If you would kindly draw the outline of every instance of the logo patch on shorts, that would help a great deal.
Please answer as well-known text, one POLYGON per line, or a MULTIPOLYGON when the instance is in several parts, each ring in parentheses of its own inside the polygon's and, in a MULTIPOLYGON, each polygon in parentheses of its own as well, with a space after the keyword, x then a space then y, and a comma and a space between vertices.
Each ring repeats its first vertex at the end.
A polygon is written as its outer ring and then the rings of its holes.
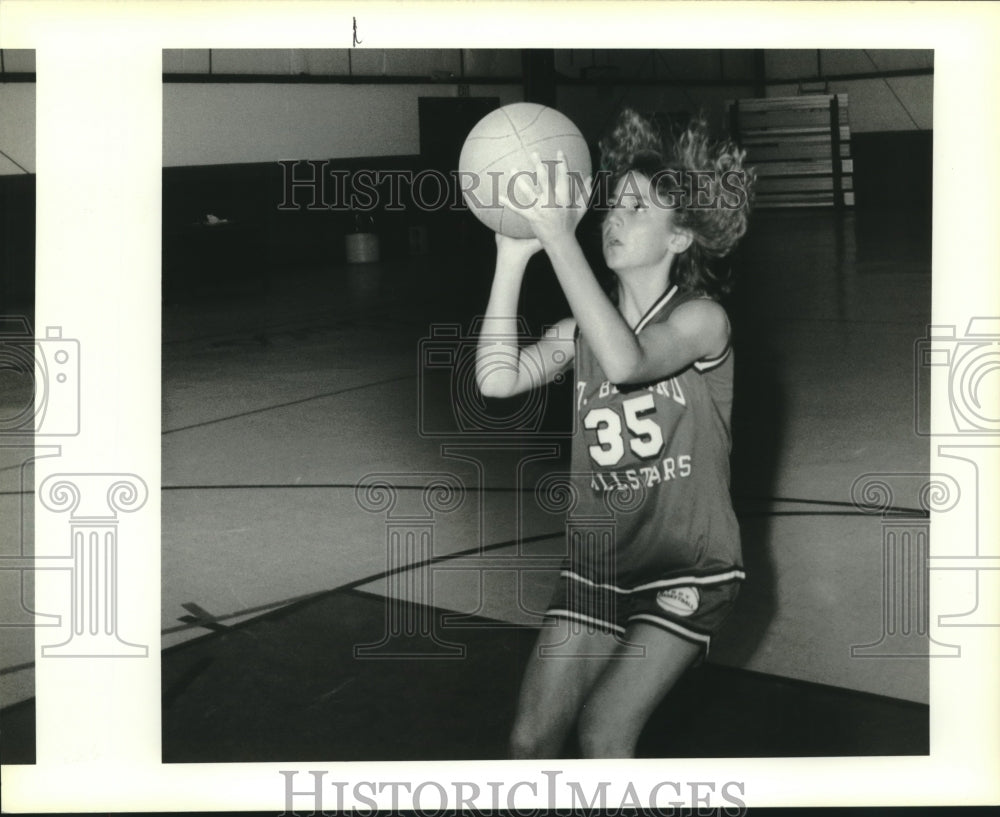
POLYGON ((657 595, 656 600, 659 606, 666 611, 675 615, 685 617, 692 615, 697 611, 700 603, 700 595, 697 587, 691 586, 669 588, 661 591, 657 595))

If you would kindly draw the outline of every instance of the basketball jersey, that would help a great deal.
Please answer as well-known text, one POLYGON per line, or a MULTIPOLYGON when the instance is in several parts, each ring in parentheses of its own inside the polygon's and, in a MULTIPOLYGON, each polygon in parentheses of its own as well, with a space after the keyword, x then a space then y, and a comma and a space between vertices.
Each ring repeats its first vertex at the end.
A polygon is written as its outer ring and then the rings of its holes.
MULTIPOLYGON (((615 589, 634 590, 691 578, 693 584, 743 579, 739 531, 729 492, 733 355, 731 347, 715 360, 695 363, 669 377, 649 384, 615 386, 604 374, 584 335, 577 333, 575 366, 577 425, 572 452, 572 471, 579 502, 569 520, 569 570, 584 581, 612 585, 615 589)), ((665 321, 679 305, 702 296, 681 292, 673 285, 652 307, 635 328, 636 333, 651 324, 665 321)))

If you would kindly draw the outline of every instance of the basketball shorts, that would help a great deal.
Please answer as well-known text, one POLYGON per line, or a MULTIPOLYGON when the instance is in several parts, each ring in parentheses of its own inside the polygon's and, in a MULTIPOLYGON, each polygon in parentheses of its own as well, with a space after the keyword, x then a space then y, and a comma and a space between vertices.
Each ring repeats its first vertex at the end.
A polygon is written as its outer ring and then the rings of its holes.
POLYGON ((702 647, 706 655, 713 635, 719 629, 735 603, 743 571, 735 570, 711 577, 691 577, 650 582, 635 589, 622 588, 591 582, 568 569, 564 569, 546 615, 575 622, 582 627, 624 636, 629 625, 640 622, 653 625, 702 647))

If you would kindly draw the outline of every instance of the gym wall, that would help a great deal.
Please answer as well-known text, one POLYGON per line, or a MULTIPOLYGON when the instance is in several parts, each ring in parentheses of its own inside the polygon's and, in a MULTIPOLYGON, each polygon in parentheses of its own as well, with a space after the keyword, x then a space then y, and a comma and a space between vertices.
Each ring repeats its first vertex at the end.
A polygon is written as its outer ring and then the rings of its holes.
POLYGON ((0 152, 0 176, 35 173, 35 83, 0 83, 0 152))
POLYGON ((490 50, 440 50, 327 51, 323 50, 164 51, 164 167, 277 161, 281 159, 342 159, 377 156, 412 156, 419 153, 418 102, 419 97, 458 97, 462 74, 484 80, 472 87, 468 95, 498 97, 503 105, 521 99, 520 54, 516 51, 490 50), (256 76, 267 77, 266 82, 254 83, 256 76), (494 85, 487 81, 492 76, 500 81, 494 85))
MULTIPOLYGON (((395 84, 319 84, 167 84, 164 89, 164 167, 272 162, 283 159, 343 159, 374 156, 412 156, 420 153, 418 129, 418 101, 419 97, 458 96, 455 84, 395 84)), ((500 97, 502 105, 521 98, 518 86, 477 86, 476 95, 500 97)))
POLYGON ((30 310, 34 301, 35 210, 35 175, 36 170, 35 143, 35 56, 33 51, 4 49, 0 53, 0 167, 0 309, 7 314, 19 314, 30 310))

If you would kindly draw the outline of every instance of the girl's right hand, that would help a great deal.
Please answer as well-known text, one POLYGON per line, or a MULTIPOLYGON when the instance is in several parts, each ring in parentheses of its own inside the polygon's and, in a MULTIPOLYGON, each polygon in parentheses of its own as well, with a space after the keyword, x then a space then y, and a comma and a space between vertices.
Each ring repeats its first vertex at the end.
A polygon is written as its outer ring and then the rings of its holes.
POLYGON ((498 257, 514 261, 520 261, 526 264, 528 259, 542 248, 541 242, 535 237, 523 239, 506 236, 500 233, 495 233, 498 257))

